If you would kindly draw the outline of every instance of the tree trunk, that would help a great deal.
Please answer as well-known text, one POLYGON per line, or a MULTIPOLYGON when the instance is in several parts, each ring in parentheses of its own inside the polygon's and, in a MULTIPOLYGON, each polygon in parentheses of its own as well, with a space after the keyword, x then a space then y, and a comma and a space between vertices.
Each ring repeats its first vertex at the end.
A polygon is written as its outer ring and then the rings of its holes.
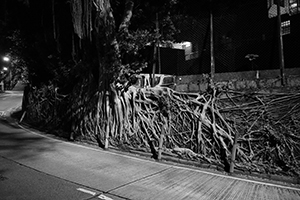
MULTIPOLYGON (((81 130, 83 129, 80 124, 87 126, 91 126, 89 135, 93 135, 92 137, 96 138, 100 146, 107 148, 108 146, 108 140, 110 135, 117 135, 116 132, 122 132, 123 126, 120 124, 123 119, 121 102, 120 97, 122 94, 116 87, 116 81, 121 73, 121 62, 115 22, 111 6, 109 0, 95 0, 92 2, 96 12, 93 24, 94 34, 93 38, 95 38, 97 53, 98 66, 97 68, 98 74, 91 74, 90 76, 95 78, 98 77, 95 90, 91 91, 91 87, 87 86, 81 87, 81 90, 86 90, 86 87, 89 87, 91 98, 98 102, 94 105, 94 109, 90 108, 81 118, 84 122, 78 123, 73 126, 77 126, 76 130, 81 130), (87 122, 88 118, 87 115, 92 115, 95 120, 91 120, 94 122, 87 122), (91 111, 96 109, 96 112, 91 111)), ((73 0, 73 17, 74 29, 80 38, 87 38, 90 34, 87 28, 91 22, 89 20, 86 16, 92 16, 86 13, 92 10, 86 9, 89 5, 82 4, 81 0, 73 0)), ((126 9, 124 13, 124 19, 119 28, 119 33, 124 33, 128 34, 128 27, 132 14, 133 2, 129 0, 126 0, 126 9)))

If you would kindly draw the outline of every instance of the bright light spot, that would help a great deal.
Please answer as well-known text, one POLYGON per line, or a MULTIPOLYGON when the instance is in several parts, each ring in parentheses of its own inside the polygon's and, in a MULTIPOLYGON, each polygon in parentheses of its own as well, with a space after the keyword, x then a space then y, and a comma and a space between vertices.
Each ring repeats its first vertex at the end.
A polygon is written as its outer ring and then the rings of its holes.
POLYGON ((294 3, 290 5, 290 8, 296 8, 298 6, 297 3, 294 3))
POLYGON ((7 67, 3 67, 4 72, 5 71, 8 71, 8 68, 7 67))
POLYGON ((9 57, 5 57, 7 56, 3 57, 3 61, 8 62, 10 61, 9 57))
POLYGON ((182 43, 187 49, 187 47, 191 47, 191 42, 184 42, 182 43))
POLYGON ((114 200, 102 194, 98 196, 99 199, 106 200, 114 200))
POLYGON ((192 43, 190 42, 182 42, 180 43, 173 43, 173 48, 176 49, 186 49, 191 47, 192 45, 192 43))

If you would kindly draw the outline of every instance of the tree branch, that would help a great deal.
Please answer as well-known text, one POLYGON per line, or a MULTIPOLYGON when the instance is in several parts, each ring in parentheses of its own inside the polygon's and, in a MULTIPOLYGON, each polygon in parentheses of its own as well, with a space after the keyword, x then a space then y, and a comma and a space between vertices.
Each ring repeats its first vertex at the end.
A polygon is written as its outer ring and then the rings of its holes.
POLYGON ((128 33, 128 29, 129 25, 132 15, 133 5, 134 7, 134 2, 131 0, 126 0, 125 7, 124 15, 123 20, 119 27, 119 32, 123 32, 128 33))

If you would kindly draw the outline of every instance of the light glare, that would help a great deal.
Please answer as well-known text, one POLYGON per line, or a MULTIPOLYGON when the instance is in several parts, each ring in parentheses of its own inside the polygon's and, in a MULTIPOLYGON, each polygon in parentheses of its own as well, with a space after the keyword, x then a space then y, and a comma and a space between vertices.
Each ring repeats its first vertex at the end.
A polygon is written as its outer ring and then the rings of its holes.
POLYGON ((5 62, 9 62, 10 61, 9 57, 5 57, 7 56, 3 57, 3 59, 5 62))

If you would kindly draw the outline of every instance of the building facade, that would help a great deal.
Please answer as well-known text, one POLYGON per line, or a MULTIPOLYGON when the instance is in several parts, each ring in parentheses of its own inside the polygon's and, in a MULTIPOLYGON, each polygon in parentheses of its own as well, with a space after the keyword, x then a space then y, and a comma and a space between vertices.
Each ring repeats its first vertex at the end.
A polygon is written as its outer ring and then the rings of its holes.
MULTIPOLYGON (((215 67, 216 73, 274 69, 279 69, 279 59, 278 36, 279 38, 277 15, 276 17, 277 7, 277 0, 255 0, 251 1, 243 1, 239 4, 232 6, 221 8, 214 12, 214 39, 215 67), (253 54, 255 59, 249 59, 253 54)), ((181 33, 176 40, 181 41, 190 41, 193 47, 191 53, 194 56, 187 56, 183 50, 173 49, 163 49, 161 57, 162 69, 163 73, 182 75, 210 73, 210 41, 209 12, 206 17, 190 20, 180 25, 181 33)), ((282 31, 284 58, 285 68, 296 68, 300 67, 300 6, 300 0, 281 0, 280 8, 282 13, 281 17, 282 21, 281 25, 282 31)))

